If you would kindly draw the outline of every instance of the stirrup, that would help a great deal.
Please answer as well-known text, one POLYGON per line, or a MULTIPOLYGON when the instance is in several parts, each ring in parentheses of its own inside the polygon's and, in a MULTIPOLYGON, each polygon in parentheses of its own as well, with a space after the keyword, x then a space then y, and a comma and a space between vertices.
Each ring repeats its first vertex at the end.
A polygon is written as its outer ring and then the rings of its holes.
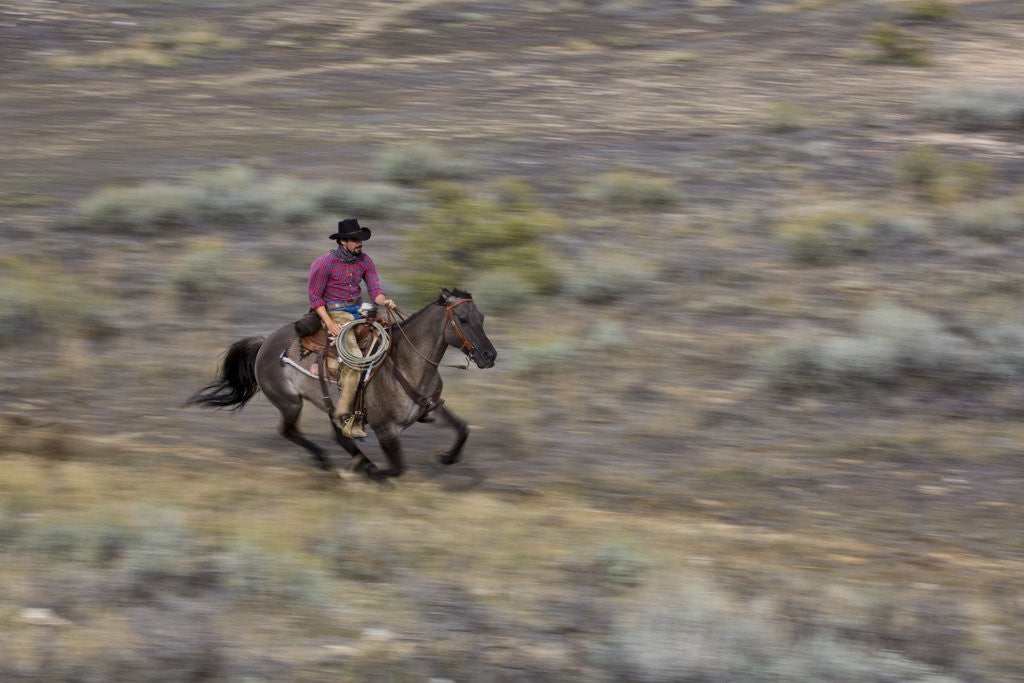
POLYGON ((356 414, 345 416, 344 414, 341 419, 343 426, 341 430, 342 435, 349 438, 358 439, 366 438, 367 434, 363 428, 361 421, 356 414))

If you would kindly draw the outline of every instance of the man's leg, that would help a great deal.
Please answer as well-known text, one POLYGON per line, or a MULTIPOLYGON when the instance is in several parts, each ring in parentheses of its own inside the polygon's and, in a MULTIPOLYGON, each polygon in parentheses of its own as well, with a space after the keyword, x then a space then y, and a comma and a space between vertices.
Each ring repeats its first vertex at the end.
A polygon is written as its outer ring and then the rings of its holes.
MULTIPOLYGON (((366 433, 363 429, 362 425, 354 422, 350 425, 346 424, 353 412, 353 404, 359 381, 360 372, 341 363, 339 369, 339 381, 340 394, 333 418, 339 426, 343 428, 344 435, 356 438, 366 437, 366 433)), ((354 316, 344 311, 333 311, 329 313, 333 321, 343 325, 354 320, 354 316)), ((353 354, 362 355, 353 334, 345 336, 346 349, 353 354)))

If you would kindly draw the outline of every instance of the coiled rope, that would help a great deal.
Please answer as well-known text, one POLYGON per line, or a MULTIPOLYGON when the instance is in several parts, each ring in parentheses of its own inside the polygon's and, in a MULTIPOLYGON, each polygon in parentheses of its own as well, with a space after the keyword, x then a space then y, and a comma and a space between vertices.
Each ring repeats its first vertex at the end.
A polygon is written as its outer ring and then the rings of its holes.
POLYGON ((357 319, 344 324, 334 342, 339 354, 339 358, 346 366, 361 371, 370 370, 385 357, 390 346, 390 341, 387 331, 379 322, 362 319, 357 319), (365 356, 350 351, 345 341, 347 335, 353 332, 354 326, 370 323, 379 333, 379 342, 376 349, 365 356))

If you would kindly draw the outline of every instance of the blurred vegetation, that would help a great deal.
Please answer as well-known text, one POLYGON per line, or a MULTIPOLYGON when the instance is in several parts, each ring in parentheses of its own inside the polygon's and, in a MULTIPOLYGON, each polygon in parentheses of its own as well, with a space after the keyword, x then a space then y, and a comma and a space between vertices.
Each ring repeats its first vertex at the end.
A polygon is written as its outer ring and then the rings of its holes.
POLYGON ((429 142, 404 142, 389 146, 379 153, 374 160, 374 168, 378 177, 391 182, 410 185, 437 180, 448 180, 470 177, 474 171, 472 164, 464 160, 455 159, 440 146, 429 142))
POLYGON ((0 257, 0 346, 28 342, 36 344, 41 335, 49 335, 54 346, 60 337, 80 336, 90 339, 104 339, 116 334, 123 312, 116 295, 101 288, 83 287, 80 281, 59 264, 47 259, 29 260, 14 256, 0 257))
POLYGON ((969 203, 956 207, 952 215, 953 223, 964 232, 995 243, 1005 243, 1024 234, 1024 200, 1004 198, 969 203))
POLYGON ((789 102, 781 102, 773 105, 769 110, 763 128, 767 133, 780 134, 797 132, 806 128, 807 112, 801 107, 789 102))
POLYGON ((618 171, 601 174, 582 190, 582 198, 600 204, 614 211, 655 210, 670 206, 680 201, 680 194, 673 179, 666 177, 629 171, 618 171))
POLYGON ((790 220, 779 224, 774 228, 785 244, 794 261, 809 265, 827 265, 839 263, 852 257, 868 254, 876 248, 876 220, 868 213, 846 209, 824 207, 817 210, 807 210, 790 220))
POLYGON ((870 43, 876 48, 876 52, 869 57, 870 61, 885 64, 902 65, 920 67, 929 66, 933 63, 929 56, 930 43, 908 31, 902 29, 889 22, 882 22, 875 25, 865 36, 870 43))
POLYGON ((241 39, 224 35, 218 26, 199 21, 188 21, 156 33, 143 33, 129 39, 125 45, 106 48, 89 53, 62 53, 49 58, 49 64, 56 69, 104 68, 175 67, 188 60, 215 53, 240 49, 244 43, 241 39))
POLYGON ((902 15, 911 20, 928 21, 948 21, 954 19, 958 14, 956 7, 947 0, 906 0, 900 7, 902 15))
POLYGON ((836 390, 865 388, 870 386, 893 387, 911 384, 929 384, 934 387, 955 386, 984 389, 1010 378, 1019 379, 1024 368, 1019 359, 1024 358, 1023 336, 1016 325, 1003 323, 965 333, 953 332, 939 320, 926 312, 892 304, 883 304, 867 310, 857 322, 857 333, 849 336, 806 337, 794 339, 772 349, 763 357, 762 368, 770 385, 785 390, 829 389, 836 390))
POLYGON ((262 177, 253 169, 238 164, 214 170, 191 173, 182 183, 149 182, 136 186, 102 188, 77 205, 77 216, 70 227, 100 232, 115 232, 136 235, 161 235, 217 229, 248 231, 300 224, 329 213, 357 214, 367 216, 383 216, 410 209, 415 205, 404 190, 390 186, 368 183, 347 185, 330 181, 309 181, 286 176, 262 177))
POLYGON ((896 158, 893 166, 895 178, 919 198, 940 203, 947 203, 970 197, 977 197, 986 193, 993 183, 994 174, 991 166, 983 162, 961 161, 952 161, 940 153, 934 146, 919 146, 896 158))
POLYGON ((516 181, 498 181, 479 193, 454 183, 442 182, 430 186, 430 207, 423 212, 417 225, 405 233, 403 252, 408 265, 397 277, 402 288, 422 301, 435 295, 439 286, 459 285, 486 276, 492 288, 489 296, 499 299, 507 306, 524 291, 532 295, 553 291, 560 278, 555 260, 543 239, 565 229, 563 222, 553 214, 544 211, 534 202, 528 187, 516 181), (495 288, 507 287, 504 293, 495 288))
POLYGON ((968 85, 960 84, 939 89, 928 95, 924 101, 924 111, 927 118, 945 122, 957 128, 967 130, 1006 129, 1017 129, 1024 128, 1024 88, 997 87, 972 84, 968 85))

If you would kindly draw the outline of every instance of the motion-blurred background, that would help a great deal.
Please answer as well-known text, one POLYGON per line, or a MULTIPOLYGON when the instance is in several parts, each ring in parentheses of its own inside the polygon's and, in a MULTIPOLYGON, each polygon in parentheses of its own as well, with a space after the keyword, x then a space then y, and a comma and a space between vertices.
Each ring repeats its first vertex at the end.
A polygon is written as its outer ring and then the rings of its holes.
MULTIPOLYGON (((299 1, 9 0, 0 7, 0 363, 0 679, 7 681, 211 680, 282 681, 1024 681, 1024 541, 1020 492, 1024 477, 1024 322, 1019 301, 1024 290, 1024 6, 1008 0, 801 0, 299 1), (453 285, 474 293, 500 357, 490 371, 445 370, 447 403, 474 426, 463 463, 444 469, 430 457, 449 437, 420 425, 405 434, 410 470, 394 491, 325 479, 301 450, 276 435, 278 412, 259 396, 238 415, 180 408, 182 401, 214 375, 220 355, 234 339, 269 332, 306 312, 306 271, 346 215, 374 229, 367 246, 389 294, 410 312, 453 285)), ((321 412, 308 408, 303 428, 344 463, 321 412)))

